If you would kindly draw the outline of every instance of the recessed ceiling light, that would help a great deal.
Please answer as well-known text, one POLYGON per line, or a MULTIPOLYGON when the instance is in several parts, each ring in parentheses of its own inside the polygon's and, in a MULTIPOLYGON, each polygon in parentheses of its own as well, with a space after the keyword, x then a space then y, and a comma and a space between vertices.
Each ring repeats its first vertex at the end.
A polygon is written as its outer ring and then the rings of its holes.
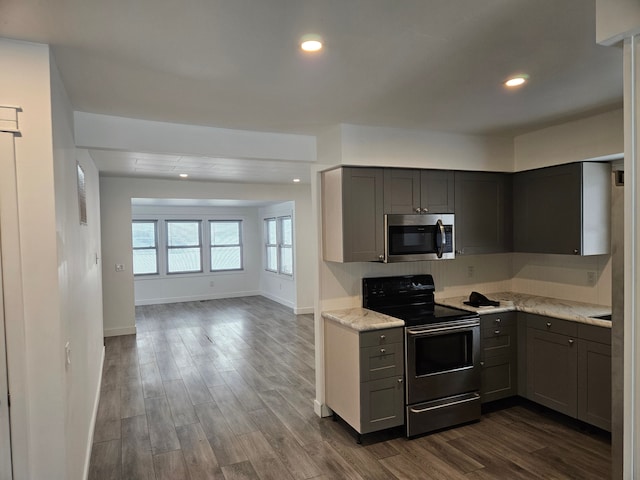
POLYGON ((188 176, 189 175, 185 173, 181 173, 178 175, 182 178, 187 178, 188 176))
POLYGON ((294 178, 293 181, 295 183, 299 183, 301 180, 298 178, 294 178))
POLYGON ((303 51, 313 53, 311 52, 316 52, 320 51, 323 47, 323 45, 321 37, 315 34, 306 34, 301 39, 300 46, 303 51))
POLYGON ((529 78, 529 75, 525 74, 522 74, 511 77, 504 82, 504 85, 511 88, 515 87, 520 86, 527 82, 529 78))

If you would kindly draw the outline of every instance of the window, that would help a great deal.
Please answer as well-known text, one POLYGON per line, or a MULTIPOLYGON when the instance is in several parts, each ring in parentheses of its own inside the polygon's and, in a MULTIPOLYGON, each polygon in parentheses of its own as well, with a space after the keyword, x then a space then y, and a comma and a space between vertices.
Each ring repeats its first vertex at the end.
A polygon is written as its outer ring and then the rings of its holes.
POLYGON ((133 271, 134 275, 146 275, 158 273, 157 248, 157 221, 132 221, 133 267, 133 271))
POLYGON ((242 270, 243 266, 242 251, 242 221, 238 220, 232 220, 228 221, 210 221, 210 271, 242 270))
POLYGON ((167 273, 179 273, 202 272, 201 251, 201 221, 166 221, 167 233, 167 273))
POLYGON ((266 247, 266 270, 277 273, 278 271, 278 255, 277 251, 278 247, 277 242, 277 222, 275 218, 268 219, 265 219, 266 247))
POLYGON ((265 226, 266 270, 276 273, 287 275, 293 275, 293 239, 292 216, 283 216, 275 218, 268 218, 264 220, 265 226))
POLYGON ((293 275, 293 245, 292 224, 292 220, 291 216, 286 216, 284 217, 279 217, 280 234, 280 244, 279 248, 280 258, 280 273, 288 275, 293 275))

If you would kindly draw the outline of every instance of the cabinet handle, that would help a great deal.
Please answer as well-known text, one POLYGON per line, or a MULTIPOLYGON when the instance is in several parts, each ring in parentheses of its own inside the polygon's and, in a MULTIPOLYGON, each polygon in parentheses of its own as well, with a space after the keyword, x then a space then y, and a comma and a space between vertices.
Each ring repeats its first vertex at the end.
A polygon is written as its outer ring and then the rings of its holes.
POLYGON ((546 324, 547 328, 550 328, 552 326, 551 322, 547 322, 546 324))
POLYGON ((380 348, 380 353, 383 354, 387 353, 386 352, 386 351, 383 347, 381 350, 380 348))
POLYGON ((386 336, 383 334, 384 335, 380 335, 380 339, 381 341, 385 340, 386 336))
POLYGON ((421 213, 425 214, 429 212, 428 208, 422 208, 422 209, 421 213))
POLYGON ((495 335, 499 335, 501 332, 500 330, 495 330, 494 333, 495 335))
POLYGON ((568 342, 571 346, 572 345, 574 344, 574 340, 573 339, 569 339, 568 342))
POLYGON ((398 381, 398 383, 401 383, 399 384, 403 383, 403 379, 401 378, 399 378, 398 381))
POLYGON ((484 366, 484 363, 486 362, 482 361, 480 362, 480 366, 484 366))
POLYGON ((421 209, 422 208, 419 207, 415 208, 415 213, 421 214, 419 213, 421 213, 421 209))
POLYGON ((579 254, 579 250, 578 249, 574 249, 573 252, 574 255, 578 255, 579 254))
POLYGON ((497 324, 500 324, 501 323, 501 319, 499 318, 497 318, 493 321, 497 324))
POLYGON ((378 258, 380 262, 384 262, 384 255, 382 254, 381 253, 378 257, 378 258))

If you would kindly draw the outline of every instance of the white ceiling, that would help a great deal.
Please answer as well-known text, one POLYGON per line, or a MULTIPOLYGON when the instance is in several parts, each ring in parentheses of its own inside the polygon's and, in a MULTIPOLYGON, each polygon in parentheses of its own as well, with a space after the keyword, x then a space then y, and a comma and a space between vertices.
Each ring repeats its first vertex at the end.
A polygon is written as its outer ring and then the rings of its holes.
MULTIPOLYGON (((622 50, 595 45, 595 0, 204 0, 67 0, 63 1, 1 0, 0 5, 0 36, 52 44, 53 52, 75 110, 178 123, 277 132, 318 133, 332 125, 346 123, 479 134, 512 135, 587 114, 619 107, 622 101, 622 50), (319 54, 305 57, 298 49, 298 39, 309 31, 323 35, 327 48, 319 54), (507 91, 501 83, 509 75, 524 72, 532 76, 529 84, 516 91, 507 91)), ((256 170, 250 160, 216 159, 202 166, 202 160, 182 157, 143 159, 133 153, 100 152, 95 158, 102 172, 119 162, 130 175, 164 175, 160 169, 175 171, 186 162, 198 164, 214 179, 229 180, 256 170)), ((269 166, 288 169, 296 166, 288 163, 269 166)))

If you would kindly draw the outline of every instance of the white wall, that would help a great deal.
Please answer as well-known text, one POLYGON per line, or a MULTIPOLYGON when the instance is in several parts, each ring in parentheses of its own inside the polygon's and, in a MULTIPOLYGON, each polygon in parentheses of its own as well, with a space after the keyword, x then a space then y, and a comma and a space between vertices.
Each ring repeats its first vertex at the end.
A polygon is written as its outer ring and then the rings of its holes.
MULTIPOLYGON (((58 243, 58 276, 61 322, 61 343, 69 342, 71 364, 65 367, 64 392, 65 415, 66 479, 84 478, 88 471, 94 422, 97 411, 103 354, 102 317, 102 285, 100 232, 99 182, 97 169, 86 151, 75 149, 73 138, 73 112, 57 68, 52 60, 52 89, 53 147, 56 215, 56 231, 58 243), (76 160, 84 170, 87 199, 87 224, 81 226, 78 201, 76 160)), ((63 351, 62 345, 58 345, 59 352, 63 351)))
MULTIPOLYGON (((293 308, 295 313, 299 314, 304 313, 312 313, 311 304, 305 307, 298 308, 296 301, 297 297, 295 277, 297 276, 297 264, 294 262, 294 277, 270 272, 265 270, 266 263, 264 246, 261 244, 262 258, 262 262, 260 272, 260 288, 262 295, 289 307, 293 308)), ((290 215, 294 223, 297 221, 293 202, 284 202, 284 203, 272 205, 266 207, 260 208, 259 213, 260 222, 263 226, 264 219, 290 215)), ((294 232, 294 259, 298 248, 297 239, 294 232)), ((311 279, 302 279, 308 282, 311 279)))
MULTIPOLYGON (((464 135, 429 131, 347 125, 341 125, 341 150, 342 158, 332 162, 324 158, 325 150, 321 150, 319 144, 319 161, 326 163, 341 163, 347 165, 394 166, 401 167, 493 171, 513 171, 513 143, 511 137, 495 137, 464 135)), ((321 137, 318 141, 330 139, 332 137, 321 137)), ((327 154, 336 149, 326 149, 327 154)))
MULTIPOLYGON (((262 263, 261 223, 258 219, 258 208, 218 207, 154 207, 133 205, 132 210, 133 219, 140 220, 148 219, 171 220, 179 219, 202 220, 203 229, 207 227, 207 220, 242 220, 243 250, 243 271, 208 272, 208 260, 203 260, 203 273, 139 276, 134 279, 136 305, 144 305, 256 295, 260 294, 260 275, 262 263)), ((163 252, 159 252, 160 262, 164 262, 165 258, 163 252)), ((207 254, 207 245, 202 250, 207 254)))
MULTIPOLYGON (((12 292, 9 298, 5 296, 9 376, 11 395, 13 468, 15 478, 82 478, 89 452, 92 418, 100 375, 101 341, 100 274, 93 253, 99 250, 99 230, 97 172, 88 159, 81 160, 86 168, 88 185, 93 189, 88 203, 94 224, 89 228, 79 226, 75 181, 75 153, 71 109, 55 65, 50 60, 48 46, 0 39, 0 63, 4 67, 0 79, 0 103, 21 106, 19 117, 21 135, 15 138, 15 172, 17 231, 3 231, 3 255, 11 255, 12 280, 5 283, 3 290, 12 292), (65 370, 64 344, 69 340, 72 348, 72 365, 65 370), (6 245, 4 238, 17 238, 19 242, 6 245)), ((7 166, 10 162, 2 163, 0 175, 6 182, 7 166)))
MULTIPOLYGON (((247 200, 277 202, 293 201, 296 213, 295 230, 296 240, 301 245, 313 245, 315 231, 312 220, 310 190, 308 185, 277 185, 221 183, 178 180, 162 180, 109 177, 100 177, 102 228, 103 264, 104 332, 106 336, 135 333, 134 281, 131 269, 131 198, 223 199, 247 200), (125 264, 124 272, 115 272, 115 264, 125 264)), ((296 272, 296 309, 307 309, 313 305, 314 283, 309 280, 314 278, 315 263, 306 249, 298 249, 295 256, 296 272)))
POLYGON ((549 166, 614 155, 622 156, 624 149, 624 125, 622 108, 597 115, 528 133, 515 137, 514 142, 514 160, 513 171, 520 171, 549 166))

